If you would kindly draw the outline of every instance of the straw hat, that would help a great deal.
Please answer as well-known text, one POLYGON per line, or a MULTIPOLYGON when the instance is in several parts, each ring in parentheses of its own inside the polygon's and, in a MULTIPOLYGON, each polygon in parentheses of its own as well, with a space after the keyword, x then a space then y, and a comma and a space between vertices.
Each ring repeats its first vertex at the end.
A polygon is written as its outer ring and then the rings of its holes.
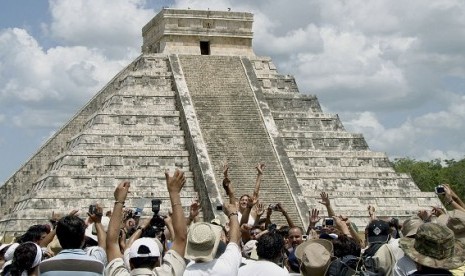
POLYGON ((200 222, 191 225, 188 232, 187 242, 186 249, 185 258, 190 259, 196 261, 200 261, 207 262, 212 260, 216 253, 220 239, 222 230, 221 226, 219 226, 204 222, 200 222))

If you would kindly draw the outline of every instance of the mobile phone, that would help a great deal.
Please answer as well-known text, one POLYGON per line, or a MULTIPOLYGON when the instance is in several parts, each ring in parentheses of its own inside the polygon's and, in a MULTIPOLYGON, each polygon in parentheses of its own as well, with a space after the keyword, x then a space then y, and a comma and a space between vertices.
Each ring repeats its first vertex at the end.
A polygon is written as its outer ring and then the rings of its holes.
POLYGON ((327 226, 334 226, 334 219, 332 218, 325 218, 324 221, 324 225, 327 226))
POLYGON ((436 194, 445 194, 445 190, 443 185, 438 185, 440 186, 436 186, 435 189, 436 194))
POLYGON ((92 215, 95 214, 96 214, 96 205, 93 205, 93 204, 89 206, 89 208, 88 213, 92 215))

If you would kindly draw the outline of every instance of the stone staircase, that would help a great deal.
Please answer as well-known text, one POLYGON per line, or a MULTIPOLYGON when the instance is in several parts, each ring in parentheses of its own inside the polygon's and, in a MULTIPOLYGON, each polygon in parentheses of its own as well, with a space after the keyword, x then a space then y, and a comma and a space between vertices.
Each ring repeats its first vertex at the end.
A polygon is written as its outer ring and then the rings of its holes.
MULTIPOLYGON (((221 185, 222 177, 222 164, 226 159, 230 166, 230 176, 238 198, 243 194, 253 194, 256 176, 255 164, 265 161, 266 167, 260 191, 260 199, 266 204, 281 202, 287 207, 289 213, 297 224, 301 224, 302 222, 293 197, 283 174, 283 170, 266 129, 241 61, 239 57, 205 56, 179 56, 181 65, 190 95, 192 99, 209 155, 210 161, 216 175, 216 184, 224 195, 221 185)), ((280 223, 284 222, 281 215, 275 214, 272 219, 280 223)))
MULTIPOLYGON (((186 215, 194 192, 193 174, 190 169, 184 135, 180 125, 180 114, 176 108, 172 77, 167 56, 161 55, 144 55, 136 60, 121 73, 104 89, 78 114, 71 120, 72 130, 65 138, 62 132, 70 128, 68 124, 39 151, 38 155, 52 155, 47 152, 50 148, 56 149, 57 139, 67 139, 58 153, 49 161, 47 169, 32 178, 30 189, 16 200, 10 214, 2 217, 0 224, 0 232, 23 231, 33 224, 46 222, 52 211, 67 212, 75 208, 80 209, 83 218, 89 205, 99 201, 106 211, 113 207, 113 190, 120 181, 127 179, 131 181, 131 193, 126 203, 127 208, 144 207, 144 216, 151 216, 150 201, 153 197, 162 199, 161 213, 166 213, 170 207, 168 194, 165 183, 164 170, 169 169, 173 172, 175 167, 182 168, 185 172, 187 181, 182 191, 181 199, 186 215)), ((20 189, 28 184, 21 184, 15 189, 20 189)))
POLYGON ((322 205, 318 203, 320 193, 324 191, 329 193, 335 213, 349 216, 360 227, 364 227, 368 221, 366 209, 368 205, 376 205, 378 216, 384 217, 394 216, 404 218, 412 215, 421 208, 440 205, 440 202, 434 194, 421 192, 408 175, 395 173, 389 160, 385 154, 371 151, 362 135, 347 132, 343 126, 337 115, 324 113, 315 96, 300 94, 294 79, 290 76, 278 74, 275 67, 269 58, 259 58, 251 60, 260 86, 263 92, 277 127, 282 138, 286 153, 289 158, 309 208, 319 208, 325 216, 326 211, 322 205))

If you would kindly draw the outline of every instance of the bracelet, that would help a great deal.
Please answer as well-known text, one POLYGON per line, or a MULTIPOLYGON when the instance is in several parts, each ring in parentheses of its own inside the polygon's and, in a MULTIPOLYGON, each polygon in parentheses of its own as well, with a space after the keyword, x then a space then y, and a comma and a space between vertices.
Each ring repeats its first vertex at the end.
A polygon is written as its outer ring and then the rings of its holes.
POLYGON ((178 203, 172 203, 172 207, 175 207, 177 205, 183 206, 182 205, 179 201, 178 203))
POLYGON ((123 201, 115 201, 115 204, 119 204, 118 203, 123 205, 124 207, 125 202, 123 201))
POLYGON ((452 204, 453 200, 452 198, 451 200, 445 203, 445 206, 448 206, 452 204))
POLYGON ((232 216, 236 215, 237 217, 238 213, 239 212, 233 212, 229 214, 228 217, 229 218, 232 216))

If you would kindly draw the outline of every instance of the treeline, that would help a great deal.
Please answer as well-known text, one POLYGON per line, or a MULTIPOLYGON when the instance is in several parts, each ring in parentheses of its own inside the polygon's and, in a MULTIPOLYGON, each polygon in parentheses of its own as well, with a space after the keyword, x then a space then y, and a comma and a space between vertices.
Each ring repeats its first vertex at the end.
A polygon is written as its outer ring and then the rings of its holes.
POLYGON ((393 163, 396 172, 410 174, 414 181, 420 189, 422 191, 426 191, 433 192, 435 187, 436 186, 442 183, 448 183, 462 200, 465 198, 465 158, 459 161, 453 159, 449 160, 443 160, 437 159, 430 161, 420 161, 410 158, 396 158, 393 163))

